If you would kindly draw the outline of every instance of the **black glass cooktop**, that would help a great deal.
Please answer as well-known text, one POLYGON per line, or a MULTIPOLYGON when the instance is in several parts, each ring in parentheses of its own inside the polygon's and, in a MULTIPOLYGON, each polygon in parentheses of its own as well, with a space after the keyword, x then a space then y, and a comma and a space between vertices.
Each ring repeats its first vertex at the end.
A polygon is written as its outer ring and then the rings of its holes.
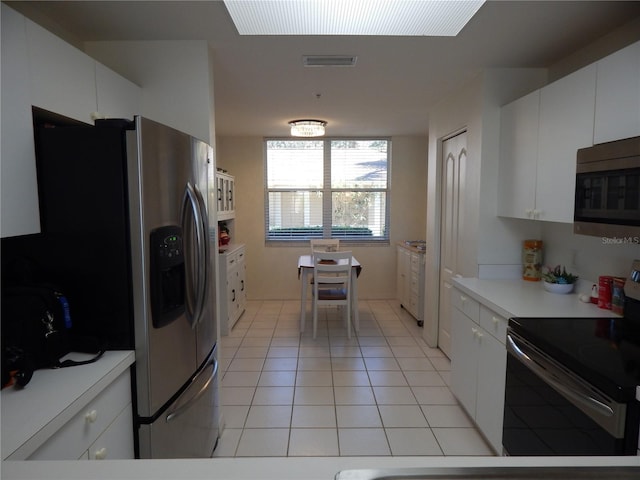
POLYGON ((563 365, 615 400, 623 402, 635 398, 637 385, 640 385, 640 321, 626 318, 511 318, 508 325, 516 332, 563 365))

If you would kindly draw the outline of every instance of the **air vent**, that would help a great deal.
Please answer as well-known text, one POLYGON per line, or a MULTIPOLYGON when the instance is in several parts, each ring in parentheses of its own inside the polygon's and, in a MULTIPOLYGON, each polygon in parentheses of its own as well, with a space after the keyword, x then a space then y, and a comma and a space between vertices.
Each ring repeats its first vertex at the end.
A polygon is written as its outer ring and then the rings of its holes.
POLYGON ((303 55, 303 65, 306 67, 330 67, 334 66, 338 67, 351 66, 355 66, 357 60, 357 56, 335 55, 303 55))

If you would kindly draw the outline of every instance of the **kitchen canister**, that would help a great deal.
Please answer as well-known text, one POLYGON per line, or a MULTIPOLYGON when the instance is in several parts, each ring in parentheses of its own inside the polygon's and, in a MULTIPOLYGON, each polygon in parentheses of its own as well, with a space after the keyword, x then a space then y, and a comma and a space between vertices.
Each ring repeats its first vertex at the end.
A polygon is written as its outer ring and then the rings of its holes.
POLYGON ((543 252, 543 242, 540 240, 525 240, 523 243, 522 259, 523 275, 523 279, 529 281, 540 281, 541 277, 541 272, 543 252))

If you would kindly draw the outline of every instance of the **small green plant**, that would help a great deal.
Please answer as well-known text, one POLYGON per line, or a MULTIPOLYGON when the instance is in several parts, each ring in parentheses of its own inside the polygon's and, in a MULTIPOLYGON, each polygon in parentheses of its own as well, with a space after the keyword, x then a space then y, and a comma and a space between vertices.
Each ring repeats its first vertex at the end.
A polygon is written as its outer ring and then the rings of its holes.
POLYGON ((562 284, 572 284, 576 282, 579 276, 567 272, 564 266, 558 265, 553 268, 546 266, 546 272, 542 273, 542 276, 545 281, 549 283, 562 284))

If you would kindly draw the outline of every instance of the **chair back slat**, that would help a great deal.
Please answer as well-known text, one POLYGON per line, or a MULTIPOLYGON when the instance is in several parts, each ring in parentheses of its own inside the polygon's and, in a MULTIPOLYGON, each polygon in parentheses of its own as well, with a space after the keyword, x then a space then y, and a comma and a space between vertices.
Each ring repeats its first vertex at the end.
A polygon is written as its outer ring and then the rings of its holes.
POLYGON ((311 253, 313 256, 315 252, 335 252, 339 251, 339 239, 311 239, 310 242, 311 249, 311 253))

